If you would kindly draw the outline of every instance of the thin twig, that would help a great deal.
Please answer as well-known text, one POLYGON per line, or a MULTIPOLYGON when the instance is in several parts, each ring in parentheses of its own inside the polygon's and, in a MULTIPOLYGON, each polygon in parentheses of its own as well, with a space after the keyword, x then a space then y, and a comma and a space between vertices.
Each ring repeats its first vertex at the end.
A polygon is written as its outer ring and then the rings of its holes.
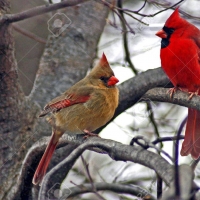
MULTIPOLYGON (((128 63, 130 67, 134 73, 136 76, 138 72, 132 62, 130 57, 130 53, 128 45, 127 33, 127 29, 125 24, 124 21, 121 21, 122 28, 124 31, 122 37, 123 35, 123 40, 125 55, 125 59, 128 63)), ((118 0, 118 7, 122 8, 122 4, 121 0, 118 0)), ((120 9, 119 13, 120 13, 122 18, 125 20, 124 17, 123 13, 120 9)))
MULTIPOLYGON (((139 11, 135 11, 128 9, 123 9, 119 7, 115 6, 112 6, 112 9, 121 10, 123 12, 128 12, 133 13, 139 15, 143 17, 153 17, 169 9, 172 9, 173 8, 182 2, 186 0, 180 0, 180 1, 167 8, 164 9, 153 14, 148 15, 139 13, 139 11)), ((103 4, 108 6, 109 8, 111 7, 109 2, 108 2, 104 0, 100 0, 103 4)))
MULTIPOLYGON (((118 183, 113 183, 97 182, 99 183, 94 183, 98 191, 102 191, 100 190, 106 191, 104 190, 109 191, 116 192, 117 194, 121 193, 122 194, 127 194, 132 195, 136 197, 139 197, 145 199, 151 200, 155 200, 156 198, 151 195, 149 191, 145 189, 135 185, 126 185, 118 183)), ((84 188, 85 188, 84 190, 79 187, 80 186, 74 187, 69 188, 71 192, 69 196, 67 197, 74 197, 80 194, 83 194, 88 192, 92 192, 92 188, 90 184, 83 184, 84 188)))
POLYGON ((158 138, 152 142, 155 146, 157 143, 169 141, 177 140, 180 139, 178 140, 184 139, 184 136, 182 135, 180 135, 179 139, 177 136, 169 137, 162 137, 158 138))
MULTIPOLYGON (((147 102, 147 109, 149 112, 150 113, 149 118, 153 126, 154 130, 155 133, 158 138, 160 138, 160 134, 159 133, 157 124, 155 120, 154 115, 151 104, 150 102, 147 102)), ((160 144, 160 148, 163 148, 163 144, 161 140, 160 144)))
POLYGON ((86 172, 88 176, 90 182, 94 191, 96 191, 95 186, 94 188, 94 183, 89 170, 89 164, 87 163, 86 162, 82 155, 81 154, 81 159, 86 172))
POLYGON ((162 197, 162 186, 163 182, 161 177, 157 174, 157 199, 161 199, 162 197))
POLYGON ((16 31, 34 40, 41 43, 46 44, 46 40, 45 40, 42 38, 24 29, 20 27, 16 24, 12 24, 12 26, 14 29, 16 31))
POLYGON ((66 7, 69 7, 74 6, 78 4, 83 3, 89 0, 69 0, 67 1, 62 1, 59 3, 52 4, 46 5, 38 6, 22 12, 14 14, 8 14, 1 16, 0 20, 0 24, 5 22, 10 23, 16 22, 19 21, 30 18, 36 16, 52 11, 66 7))
POLYGON ((84 166, 89 179, 92 186, 92 190, 94 194, 95 192, 95 195, 99 197, 99 199, 103 200, 107 200, 105 198, 98 193, 94 184, 94 182, 90 173, 89 169, 89 165, 85 160, 81 154, 81 159, 84 166))
POLYGON ((173 8, 178 5, 184 1, 186 0, 180 0, 180 1, 169 7, 155 13, 151 15, 146 16, 149 17, 153 17, 163 12, 172 8, 173 8))
POLYGON ((166 152, 161 149, 160 149, 153 144, 147 139, 142 136, 137 136, 135 137, 131 140, 130 145, 134 145, 134 143, 135 143, 139 145, 145 149, 152 148, 156 149, 158 152, 162 153, 166 156, 173 162, 173 160, 171 156, 166 152), (139 141, 139 140, 143 140, 145 143, 145 144, 139 141))
POLYGON ((142 6, 139 10, 136 11, 139 12, 145 7, 145 6, 147 2, 147 0, 145 0, 143 5, 142 6))

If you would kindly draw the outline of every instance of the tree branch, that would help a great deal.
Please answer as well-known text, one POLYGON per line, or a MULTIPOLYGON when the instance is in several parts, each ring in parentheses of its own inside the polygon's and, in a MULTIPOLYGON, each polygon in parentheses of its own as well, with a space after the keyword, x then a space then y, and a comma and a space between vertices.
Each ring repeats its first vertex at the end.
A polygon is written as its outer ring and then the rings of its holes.
POLYGON ((164 192, 162 199, 162 200, 177 199, 191 199, 191 190, 193 186, 193 184, 196 184, 193 181, 194 175, 191 167, 185 164, 184 164, 180 166, 179 165, 179 169, 180 177, 179 175, 180 181, 179 180, 180 186, 180 190, 181 192, 180 197, 177 197, 175 194, 175 189, 174 184, 175 186, 175 180, 172 181, 170 185, 170 188, 164 192))
MULTIPOLYGON (((108 191, 112 191, 118 193, 129 194, 133 195, 137 197, 143 198, 148 196, 147 200, 148 199, 151 200, 155 200, 155 197, 154 197, 145 189, 138 186, 130 185, 132 186, 120 184, 119 183, 115 183, 97 182, 99 183, 94 183, 94 185, 97 191, 108 190, 108 191)), ((67 197, 73 197, 77 195, 86 193, 91 192, 93 191, 91 184, 82 184, 84 185, 80 185, 80 187, 73 187, 69 188, 70 192, 70 195, 67 197)))
POLYGON ((28 31, 22 28, 16 24, 12 24, 12 26, 14 29, 16 31, 22 34, 22 35, 26 35, 25 36, 30 38, 36 41, 41 43, 46 44, 46 40, 36 35, 35 34, 28 31))
POLYGON ((78 4, 83 3, 89 0, 64 0, 66 1, 62 1, 59 3, 46 5, 40 6, 38 6, 22 12, 14 14, 9 14, 3 15, 0 19, 0 24, 7 22, 7 23, 11 23, 19 21, 33 17, 39 15, 52 11, 63 8, 68 7, 74 6, 78 4))
POLYGON ((152 152, 145 150, 140 147, 124 145, 120 143, 111 140, 107 140, 95 137, 87 139, 83 144, 82 141, 83 135, 77 135, 75 140, 72 141, 80 144, 82 143, 79 147, 74 150, 66 159, 61 162, 50 171, 46 175, 42 183, 39 196, 39 199, 45 199, 48 191, 55 183, 53 180, 56 175, 60 180, 56 183, 61 183, 66 176, 76 160, 86 149, 100 149, 100 152, 105 151, 113 160, 130 161, 135 162, 143 165, 155 170, 164 181, 169 184, 173 178, 173 173, 172 166, 164 159, 160 156, 152 152), (65 172, 61 173, 62 169, 65 172))
POLYGON ((142 100, 149 100, 153 101, 166 102, 179 105, 182 106, 193 108, 199 110, 200 110, 200 96, 197 95, 193 97, 191 98, 193 99, 189 100, 189 94, 185 92, 180 91, 178 90, 173 96, 173 98, 170 98, 169 94, 167 93, 169 89, 161 88, 156 88, 149 90, 142 98, 142 100))

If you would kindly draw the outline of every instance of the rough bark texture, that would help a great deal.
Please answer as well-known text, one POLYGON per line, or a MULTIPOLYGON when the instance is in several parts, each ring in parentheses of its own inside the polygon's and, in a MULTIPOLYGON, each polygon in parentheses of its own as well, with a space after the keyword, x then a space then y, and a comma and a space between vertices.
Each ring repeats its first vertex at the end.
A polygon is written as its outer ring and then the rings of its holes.
MULTIPOLYGON (((55 37, 50 34, 43 56, 41 60, 38 73, 32 93, 27 99, 23 93, 18 79, 17 66, 14 56, 14 44, 12 35, 12 31, 9 24, 4 24, 0 26, 0 76, 1 80, 0 84, 0 110, 1 114, 0 118, 1 150, 1 168, 0 177, 1 181, 0 192, 0 199, 26 199, 30 198, 31 180, 31 176, 24 180, 23 189, 23 194, 16 194, 17 180, 23 160, 28 150, 32 144, 44 135, 50 135, 51 131, 45 120, 38 121, 37 116, 39 111, 48 101, 68 88, 74 83, 82 78, 86 73, 88 69, 92 66, 92 62, 96 54, 96 47, 100 36, 105 24, 105 19, 109 11, 102 5, 95 2, 89 2, 82 5, 58 11, 65 14, 72 22, 68 28, 58 37, 55 37)), ((1 16, 9 12, 9 1, 0 1, 1 16)), ((32 168, 29 175, 33 175, 34 169, 32 168)), ((36 161, 35 168, 37 163, 36 161)))
MULTIPOLYGON (((1 164, 0 177, 1 181, 0 188, 0 199, 8 199, 8 196, 12 196, 16 182, 17 175, 19 171, 21 163, 26 153, 26 145, 31 142, 27 141, 31 134, 31 129, 33 128, 35 119, 34 115, 35 115, 36 110, 33 103, 30 109, 28 103, 23 94, 19 83, 17 71, 17 66, 16 61, 14 57, 14 43, 11 29, 10 25, 6 24, 1 24, 0 31, 0 92, 0 132, 1 142, 0 140, 1 156, 1 164), (31 115, 28 115, 30 111, 31 115)), ((8 1, 0 1, 1 16, 9 12, 10 6, 8 1)))

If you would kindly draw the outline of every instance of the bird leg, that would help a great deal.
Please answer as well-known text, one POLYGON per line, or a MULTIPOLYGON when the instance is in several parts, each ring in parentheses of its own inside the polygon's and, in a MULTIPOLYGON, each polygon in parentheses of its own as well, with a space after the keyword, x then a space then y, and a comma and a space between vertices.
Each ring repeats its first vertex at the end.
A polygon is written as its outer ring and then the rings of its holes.
POLYGON ((173 88, 171 88, 166 92, 170 94, 170 98, 172 99, 173 98, 173 94, 178 90, 185 92, 184 91, 186 92, 187 91, 182 88, 176 86, 173 88))
POLYGON ((90 136, 100 137, 100 136, 89 131, 85 129, 84 132, 86 135, 83 137, 85 138, 92 137, 90 136))
POLYGON ((173 98, 173 94, 178 90, 182 90, 176 86, 172 88, 170 88, 167 92, 168 95, 169 93, 171 100, 173 98))
POLYGON ((191 100, 193 96, 197 96, 199 93, 199 87, 196 92, 189 92, 189 100, 191 100))

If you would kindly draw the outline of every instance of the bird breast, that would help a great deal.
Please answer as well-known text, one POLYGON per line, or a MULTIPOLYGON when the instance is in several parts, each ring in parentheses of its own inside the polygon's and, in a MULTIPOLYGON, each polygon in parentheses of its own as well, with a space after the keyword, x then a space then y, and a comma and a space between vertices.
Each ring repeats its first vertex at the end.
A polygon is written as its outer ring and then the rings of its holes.
POLYGON ((118 105, 118 90, 115 86, 114 88, 98 89, 97 89, 92 93, 90 98, 87 102, 73 105, 73 106, 68 107, 61 110, 57 113, 55 115, 56 123, 55 121, 56 126, 64 132, 67 131, 78 133, 83 133, 83 130, 93 131, 107 123, 113 116, 116 108, 118 105))
POLYGON ((161 60, 162 66, 165 72, 168 76, 173 84, 175 86, 179 87, 183 89, 186 89, 191 92, 196 92, 196 91, 200 86, 200 78, 199 80, 200 74, 198 56, 198 48, 194 41, 190 39, 185 39, 180 38, 182 39, 177 39, 171 40, 169 46, 165 48, 161 49, 161 60))

